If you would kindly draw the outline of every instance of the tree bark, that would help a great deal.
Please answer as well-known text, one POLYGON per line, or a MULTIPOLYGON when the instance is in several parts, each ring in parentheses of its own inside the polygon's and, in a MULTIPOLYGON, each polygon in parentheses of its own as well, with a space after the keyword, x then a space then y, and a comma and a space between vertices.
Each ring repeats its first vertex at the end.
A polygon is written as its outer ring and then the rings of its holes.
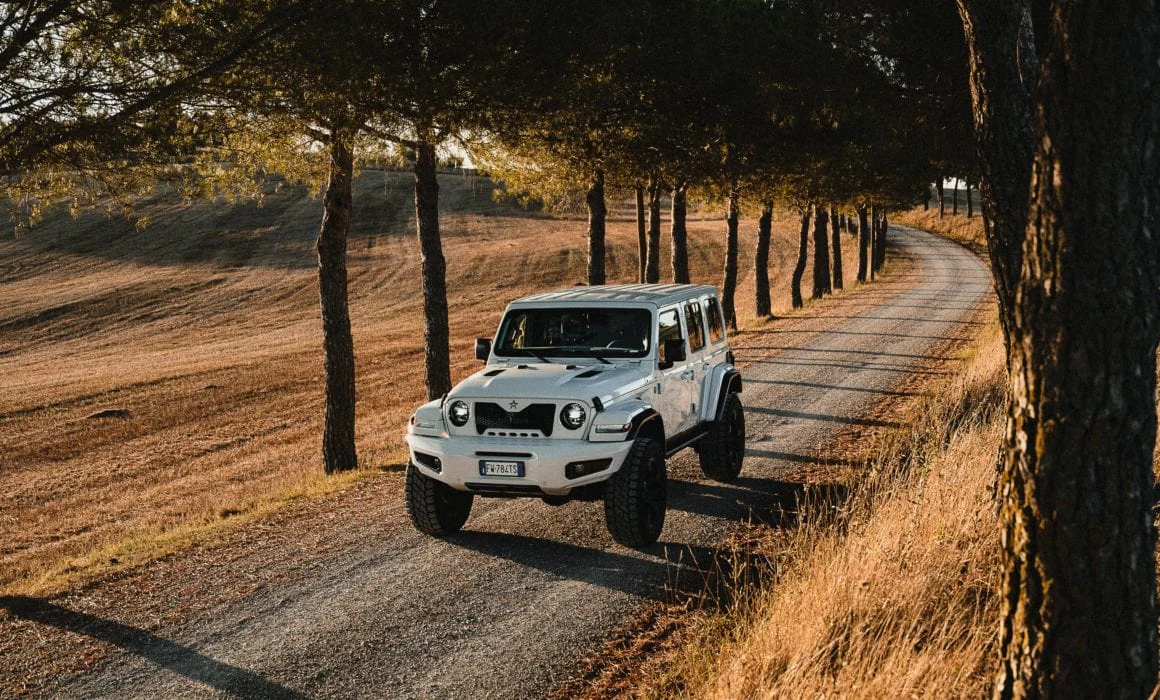
MULTIPOLYGON (((1157 682, 1157 612, 1156 605, 1153 453, 1156 437, 1156 356, 1160 335, 1160 161, 1155 154, 1160 138, 1160 8, 1154 0, 1131 0, 1113 5, 1067 1, 1053 3, 1050 34, 1035 114, 1035 152, 1030 184, 1030 214, 1009 340, 1011 393, 1001 486, 1003 533, 1002 663, 995 697, 1149 697, 1157 682)), ((992 226, 1000 226, 1001 207, 992 226)))
POLYGON ((648 251, 645 283, 654 284, 660 282, 660 258, 661 224, 660 204, 661 196, 661 182, 654 176, 649 179, 648 190, 648 233, 647 237, 648 251))
POLYGON ((772 229, 772 203, 767 202, 763 206, 761 215, 758 222, 758 231, 756 248, 754 258, 755 288, 756 301, 755 310, 757 317, 762 318, 771 315, 771 302, 768 273, 770 245, 772 229))
POLYGON ((958 211, 958 199, 959 183, 958 178, 956 178, 954 184, 952 192, 952 215, 957 215, 958 211))
POLYGON ((882 210, 880 213, 880 222, 877 228, 877 233, 875 237, 875 250, 872 258, 874 273, 879 273, 883 267, 885 262, 888 230, 888 223, 886 211, 882 210))
POLYGON ((974 215, 973 197, 970 182, 965 182, 966 204, 967 209, 966 213, 967 219, 972 219, 974 215))
POLYGON ((648 249, 646 231, 646 213, 644 199, 645 187, 641 184, 635 185, 636 207, 636 214, 638 238, 638 253, 639 257, 638 280, 639 283, 645 283, 646 279, 646 264, 648 249))
POLYGON ((869 253, 871 242, 871 231, 869 223, 869 211, 867 205, 860 205, 856 210, 859 220, 858 228, 859 242, 859 260, 857 278, 859 282, 865 282, 869 281, 869 253))
POLYGON ((671 206, 671 264, 674 283, 685 284, 690 283, 688 259, 686 219, 687 214, 686 183, 680 181, 671 192, 672 201, 671 206))
POLYGON ((999 315, 1006 339, 1014 322, 1015 292, 1021 271, 1023 243, 1027 226, 1029 187, 1034 144, 1030 93, 1036 81, 1036 58, 1029 0, 957 0, 968 49, 973 112, 981 208, 988 225, 988 249, 999 307, 999 315))
POLYGON ((447 394, 451 388, 448 309, 446 285, 446 266, 441 243, 438 208, 439 186, 437 178, 436 148, 433 142, 421 141, 416 148, 415 175, 415 196, 418 237, 420 247, 425 329, 425 368, 428 400, 432 400, 447 394))
POLYGON ((843 289, 843 277, 842 254, 840 231, 840 222, 836 207, 831 206, 829 211, 831 227, 831 248, 833 281, 832 285, 834 291, 843 289))
POLYGON ((355 447, 355 360, 348 304, 347 243, 352 211, 353 133, 340 130, 333 134, 330 143, 330 160, 322 221, 316 245, 317 251, 325 372, 325 409, 322 448, 324 469, 327 474, 357 468, 357 455, 355 447))
POLYGON ((825 208, 818 205, 815 210, 814 235, 813 287, 812 294, 812 299, 820 299, 827 293, 831 292, 830 269, 828 238, 827 214, 825 208))
POLYGON ((586 198, 589 215, 588 220, 588 285, 605 285, 605 254, 606 210, 604 187, 604 171, 598 168, 593 171, 586 198))
POLYGON ((870 236, 868 252, 869 254, 869 279, 872 281, 876 278, 877 268, 875 260, 880 233, 879 229, 880 225, 880 216, 878 207, 872 204, 870 207, 870 236))
POLYGON ((945 183, 942 175, 940 174, 937 183, 937 191, 939 203, 939 219, 943 218, 945 213, 945 183))
POLYGON ((801 292, 801 284, 808 261, 808 249, 811 213, 808 207, 801 212, 801 222, 799 234, 799 248, 797 261, 793 273, 791 283, 791 299, 793 308, 800 308, 804 306, 804 302, 801 292))
POLYGON ((737 325, 735 306, 735 294, 738 271, 738 230, 739 208, 739 192, 735 185, 730 191, 728 202, 726 251, 722 289, 722 310, 726 321, 731 329, 736 329, 737 325))

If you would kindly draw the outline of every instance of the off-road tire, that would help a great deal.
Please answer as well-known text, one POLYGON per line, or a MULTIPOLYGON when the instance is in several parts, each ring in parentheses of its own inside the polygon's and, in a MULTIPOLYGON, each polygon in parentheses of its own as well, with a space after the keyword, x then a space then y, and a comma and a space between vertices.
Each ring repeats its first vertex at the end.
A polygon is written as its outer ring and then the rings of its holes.
POLYGON ((434 536, 443 537, 459 531, 468 520, 475 494, 457 490, 420 472, 413 464, 408 463, 405 481, 405 498, 407 510, 415 527, 423 533, 434 536))
POLYGON ((647 438, 637 438, 634 443, 623 465, 607 482, 604 503, 607 528, 616 542, 629 547, 642 547, 654 543, 659 537, 664 525, 667 496, 667 476, 663 448, 657 441, 647 438))
POLYGON ((708 433, 698 442, 698 452, 701 469, 707 478, 720 482, 728 482, 733 480, 741 473, 745 449, 745 420, 744 411, 738 394, 730 393, 726 396, 719 418, 708 426, 708 433))

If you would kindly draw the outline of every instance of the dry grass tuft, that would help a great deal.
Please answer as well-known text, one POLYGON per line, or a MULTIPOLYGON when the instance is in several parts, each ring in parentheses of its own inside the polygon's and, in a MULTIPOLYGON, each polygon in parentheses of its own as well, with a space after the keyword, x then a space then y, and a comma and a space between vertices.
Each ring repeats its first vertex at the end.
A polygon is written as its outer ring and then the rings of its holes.
POLYGON ((773 580, 740 593, 723 611, 703 614, 679 650, 635 692, 645 696, 691 695, 721 697, 815 697, 836 695, 907 697, 980 696, 987 688, 997 612, 998 541, 991 492, 1002 419, 1002 344, 997 328, 991 328, 970 352, 962 375, 910 409, 909 429, 876 436, 868 475, 844 502, 814 497, 802 505, 798 525, 787 533, 771 533, 759 549, 773 580))

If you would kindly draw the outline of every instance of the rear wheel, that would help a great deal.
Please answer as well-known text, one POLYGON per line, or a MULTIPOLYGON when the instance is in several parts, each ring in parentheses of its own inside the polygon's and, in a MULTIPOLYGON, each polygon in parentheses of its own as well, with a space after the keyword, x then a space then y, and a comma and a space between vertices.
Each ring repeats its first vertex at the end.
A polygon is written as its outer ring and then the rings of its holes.
POLYGON ((698 446, 699 459, 702 470, 706 477, 721 482, 731 481, 739 475, 742 469, 745 447, 745 420, 744 411, 738 394, 732 392, 726 396, 720 417, 710 425, 707 433, 698 446))
POLYGON ((659 537, 664 525, 667 502, 667 475, 663 449, 657 441, 647 438, 637 438, 634 443, 624 464, 607 482, 604 502, 607 528, 615 541, 628 547, 641 547, 654 543, 659 537))
POLYGON ((460 530, 469 517, 474 497, 472 493, 457 490, 420 472, 413 464, 408 463, 405 482, 405 496, 407 510, 415 527, 426 534, 440 537, 449 535, 460 530))

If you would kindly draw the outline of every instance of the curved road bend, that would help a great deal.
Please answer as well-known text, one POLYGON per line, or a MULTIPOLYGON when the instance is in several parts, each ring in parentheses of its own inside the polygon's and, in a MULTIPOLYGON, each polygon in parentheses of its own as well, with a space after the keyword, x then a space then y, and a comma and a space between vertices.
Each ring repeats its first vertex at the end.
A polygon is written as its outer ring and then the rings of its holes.
POLYGON ((899 294, 865 292, 872 301, 843 319, 823 307, 820 318, 830 314, 826 332, 772 332, 741 359, 751 361, 744 373, 749 448, 745 469, 738 483, 726 486, 701 480, 694 455, 686 452, 671 462, 670 514, 659 544, 640 553, 613 545, 605 531, 601 505, 577 503, 555 508, 531 501, 480 501, 465 531, 448 541, 432 540, 401 526, 330 554, 317 575, 272 584, 200 621, 151 634, 126 632, 119 653, 52 691, 55 696, 136 698, 241 696, 324 697, 503 697, 539 695, 573 672, 582 655, 645 602, 680 584, 682 569, 717 543, 730 525, 753 508, 767 507, 794 487, 780 480, 837 432, 850 425, 879 424, 864 417, 874 403, 917 370, 942 341, 967 335, 965 325, 991 286, 984 263, 959 246, 929 234, 893 226, 893 254, 909 257, 915 265, 899 294))

